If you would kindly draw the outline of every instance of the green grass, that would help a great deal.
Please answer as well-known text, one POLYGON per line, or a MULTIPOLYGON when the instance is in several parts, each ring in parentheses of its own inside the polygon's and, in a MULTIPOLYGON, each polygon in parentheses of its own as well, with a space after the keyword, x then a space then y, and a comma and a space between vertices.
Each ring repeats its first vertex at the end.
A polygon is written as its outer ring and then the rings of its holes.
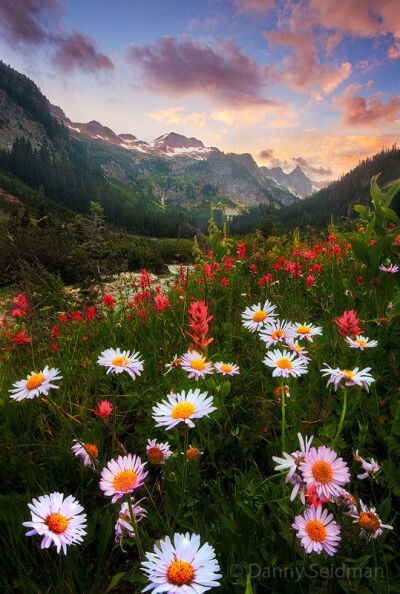
MULTIPOLYGON (((190 275, 168 291, 170 306, 160 312, 155 311, 156 288, 150 286, 150 299, 129 305, 140 288, 132 287, 130 296, 123 296, 113 311, 96 302, 97 319, 59 322, 60 311, 42 307, 40 296, 25 287, 33 312, 5 329, 1 339, 0 384, 1 477, 0 513, 3 566, 1 592, 45 593, 71 593, 140 592, 147 583, 141 570, 137 540, 125 539, 122 550, 114 541, 114 525, 120 508, 99 490, 100 471, 109 460, 127 451, 146 460, 146 440, 169 441, 173 454, 164 466, 151 466, 144 486, 134 495, 147 510, 147 518, 139 523, 140 544, 148 552, 158 540, 177 532, 197 533, 214 548, 222 573, 220 592, 228 594, 312 592, 396 592, 399 575, 398 535, 388 529, 373 542, 367 542, 344 509, 331 502, 326 504, 341 528, 341 541, 336 556, 305 554, 290 524, 305 508, 298 497, 290 503, 291 488, 275 470, 272 456, 282 456, 282 406, 275 392, 281 383, 263 363, 266 350, 258 335, 243 328, 241 314, 246 307, 269 300, 280 319, 320 326, 323 334, 307 345, 310 361, 307 375, 285 381, 291 388, 285 411, 285 451, 291 453, 298 448, 297 432, 314 437, 313 446, 331 445, 340 427, 335 449, 350 467, 351 481, 345 488, 368 505, 375 506, 384 524, 393 524, 397 519, 400 491, 399 451, 400 419, 397 373, 398 324, 395 277, 374 270, 381 283, 370 283, 371 273, 348 248, 348 240, 361 236, 357 233, 314 246, 313 239, 255 237, 246 242, 247 252, 230 270, 225 259, 230 242, 220 243, 220 260, 203 256, 190 275), (33 497, 56 491, 76 496, 88 515, 87 534, 82 545, 69 547, 66 559, 53 548, 40 550, 40 536, 26 537, 21 523, 31 518, 27 506, 33 497), (193 299, 206 301, 211 318, 208 336, 213 337, 206 354, 210 361, 232 362, 240 366, 240 375, 227 378, 215 373, 197 382, 179 368, 165 375, 165 364, 191 347, 188 309, 193 299), (151 409, 170 392, 197 388, 212 395, 217 409, 209 417, 195 420, 195 427, 189 430, 189 443, 204 452, 200 459, 185 466, 183 425, 171 431, 155 427, 151 409), (63 378, 48 397, 14 402, 9 397, 10 386, 34 369, 39 371, 47 364, 58 368, 63 378), (348 409, 339 428, 344 391, 335 392, 320 374, 324 363, 346 369, 370 367, 375 380, 369 393, 357 387, 348 388, 348 409), (127 374, 110 376, 96 362, 100 352, 109 347, 140 351, 144 361, 144 372, 133 382, 127 374), (365 335, 378 341, 378 347, 361 352, 349 348, 333 320, 349 309, 356 309, 365 335), (96 469, 84 468, 71 451, 73 438, 97 445, 100 454, 96 469), (360 464, 352 461, 356 448, 365 459, 375 458, 382 467, 375 479, 357 480, 360 464), (116 414, 106 422, 92 414, 99 400, 111 400, 116 414), (305 285, 310 265, 323 265, 311 289, 305 285), (33 342, 18 346, 10 340, 23 327, 33 342), (302 275, 297 278, 286 271, 287 261, 300 263, 302 275), (52 326, 59 326, 59 338, 51 338, 52 326), (261 280, 270 272, 273 278, 268 284, 261 280), (387 308, 389 300, 396 304, 393 310, 387 308), (280 257, 286 261, 277 269, 280 257)), ((237 257, 235 244, 229 256, 237 257)))

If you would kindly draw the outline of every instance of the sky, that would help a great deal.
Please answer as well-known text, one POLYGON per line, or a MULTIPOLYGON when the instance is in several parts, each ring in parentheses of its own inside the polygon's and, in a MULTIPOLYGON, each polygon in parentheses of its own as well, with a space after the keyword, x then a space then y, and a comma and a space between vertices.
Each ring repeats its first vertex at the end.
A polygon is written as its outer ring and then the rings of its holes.
POLYGON ((226 152, 250 153, 258 164, 292 170, 297 164, 314 180, 335 179, 384 147, 389 147, 400 139, 400 0, 151 0, 0 0, 0 59, 32 79, 53 104, 59 105, 73 122, 85 122, 95 119, 119 133, 130 133, 146 141, 171 131, 201 139, 206 146, 216 146, 226 152))

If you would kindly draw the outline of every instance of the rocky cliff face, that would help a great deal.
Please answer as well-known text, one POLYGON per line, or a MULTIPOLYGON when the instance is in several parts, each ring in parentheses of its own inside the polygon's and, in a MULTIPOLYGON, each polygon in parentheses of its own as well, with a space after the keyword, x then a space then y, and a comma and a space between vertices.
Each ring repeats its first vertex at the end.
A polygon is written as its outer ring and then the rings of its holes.
POLYGON ((14 142, 18 137, 23 137, 31 142, 33 148, 39 149, 45 142, 50 143, 43 125, 32 117, 21 107, 11 100, 5 92, 0 89, 0 150, 11 151, 14 142))

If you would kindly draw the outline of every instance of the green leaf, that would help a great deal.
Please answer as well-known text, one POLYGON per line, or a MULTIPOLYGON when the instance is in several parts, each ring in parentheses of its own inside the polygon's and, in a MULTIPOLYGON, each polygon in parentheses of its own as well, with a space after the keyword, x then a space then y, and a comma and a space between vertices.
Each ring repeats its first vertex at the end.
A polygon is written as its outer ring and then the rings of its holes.
POLYGON ((121 580, 124 576, 125 576, 126 572, 122 572, 114 575, 105 593, 106 594, 112 590, 121 580))
POLYGON ((392 220, 398 224, 400 224, 400 219, 397 214, 393 209, 386 207, 382 207, 382 211, 386 217, 392 220))
POLYGON ((380 189, 378 185, 377 184, 377 180, 380 175, 380 173, 371 178, 370 193, 374 204, 376 209, 382 206, 383 205, 382 198, 382 194, 380 189))
POLYGON ((400 180, 396 180, 398 181, 394 182, 386 194, 385 199, 385 203, 386 207, 389 207, 393 198, 400 188, 400 180))
POLYGON ((252 587, 250 578, 250 574, 247 574, 246 581, 246 585, 245 594, 254 594, 253 588, 252 587))
POLYGON ((360 214, 362 216, 366 218, 368 218, 368 210, 365 206, 361 205, 354 205, 354 210, 360 214))

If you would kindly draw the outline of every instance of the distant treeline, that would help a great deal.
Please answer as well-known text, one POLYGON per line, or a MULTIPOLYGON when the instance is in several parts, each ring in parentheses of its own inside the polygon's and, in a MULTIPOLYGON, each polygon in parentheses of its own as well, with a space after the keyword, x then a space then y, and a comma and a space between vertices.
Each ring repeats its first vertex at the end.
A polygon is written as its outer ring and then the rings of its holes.
MULTIPOLYGON (((365 159, 354 169, 313 196, 275 212, 277 221, 289 228, 310 226, 316 229, 324 228, 329 224, 332 217, 337 223, 348 217, 353 218, 356 214, 353 208, 355 204, 362 204, 366 205, 370 203, 370 180, 372 176, 381 173, 378 184, 383 188, 390 182, 400 178, 400 150, 395 144, 391 149, 384 150, 370 158, 365 159)), ((400 199, 399 194, 393 201, 392 206, 396 211, 400 211, 400 199)))

